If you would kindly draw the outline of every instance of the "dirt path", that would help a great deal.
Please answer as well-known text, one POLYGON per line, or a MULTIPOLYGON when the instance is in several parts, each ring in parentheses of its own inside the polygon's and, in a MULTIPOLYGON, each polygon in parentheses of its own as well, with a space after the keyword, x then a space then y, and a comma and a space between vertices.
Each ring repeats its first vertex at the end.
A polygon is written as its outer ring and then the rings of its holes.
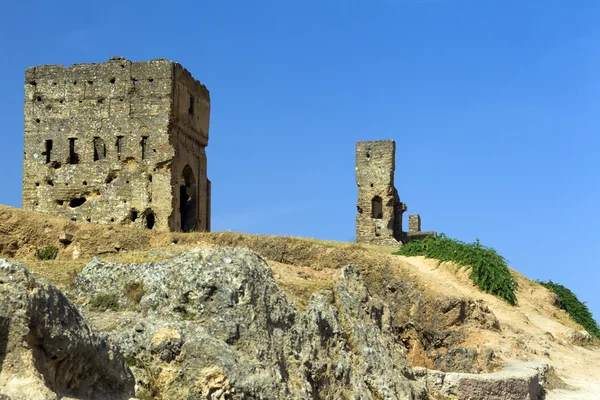
POLYGON ((438 266, 437 262, 419 257, 400 257, 405 262, 417 269, 430 288, 448 295, 459 295, 484 300, 501 323, 501 332, 486 334, 487 343, 506 361, 530 361, 547 363, 553 366, 558 376, 569 388, 549 390, 546 400, 570 399, 578 399, 595 400, 600 399, 600 349, 575 346, 570 339, 577 327, 564 312, 552 305, 552 294, 534 282, 528 280, 517 273, 519 306, 514 307, 493 296, 480 292, 470 281, 466 272, 457 272, 454 266, 446 264, 438 266))

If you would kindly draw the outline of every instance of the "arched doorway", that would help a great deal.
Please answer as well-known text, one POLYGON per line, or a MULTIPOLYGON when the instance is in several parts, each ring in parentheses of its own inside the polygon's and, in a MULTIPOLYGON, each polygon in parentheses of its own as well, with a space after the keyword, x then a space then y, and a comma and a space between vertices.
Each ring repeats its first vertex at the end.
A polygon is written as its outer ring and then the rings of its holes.
POLYGON ((189 165, 186 165, 183 170, 179 189, 180 203, 181 231, 188 232, 195 230, 197 227, 197 187, 195 178, 192 169, 189 165))

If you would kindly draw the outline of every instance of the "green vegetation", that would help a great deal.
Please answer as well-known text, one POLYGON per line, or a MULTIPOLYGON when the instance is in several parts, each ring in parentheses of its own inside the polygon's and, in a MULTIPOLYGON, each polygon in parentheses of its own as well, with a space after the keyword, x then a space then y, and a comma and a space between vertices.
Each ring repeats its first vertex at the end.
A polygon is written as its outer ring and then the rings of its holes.
POLYGON ((128 367, 137 367, 139 366, 139 362, 137 358, 135 356, 131 355, 125 355, 124 358, 126 363, 128 367))
POLYGON ((190 312, 188 312, 185 308, 181 306, 178 306, 174 308, 175 313, 176 312, 179 313, 179 314, 183 321, 184 320, 194 320, 196 317, 196 313, 190 312))
POLYGON ((574 321, 584 327, 586 331, 596 338, 600 339, 600 328, 586 305, 578 299, 576 295, 567 288, 551 281, 545 282, 539 282, 539 283, 557 295, 560 303, 560 308, 566 311, 574 321))
POLYGON ((36 248, 36 257, 40 260, 44 261, 49 260, 54 260, 57 256, 58 252, 58 248, 54 246, 49 246, 42 249, 36 248))
POLYGON ((141 300, 145 293, 142 282, 134 281, 136 282, 131 282, 127 283, 124 287, 124 292, 129 301, 133 304, 139 304, 141 300))
POLYGON ((394 254, 408 256, 423 256, 427 258, 437 259, 441 262, 449 261, 453 262, 459 266, 470 270, 470 278, 482 291, 496 295, 514 306, 517 302, 515 293, 516 281, 509 271, 506 260, 493 249, 481 245, 478 239, 475 243, 466 243, 441 235, 437 237, 428 237, 422 240, 410 242, 403 246, 394 254))
POLYGON ((101 294, 96 296, 90 301, 89 306, 93 309, 99 311, 103 311, 110 310, 115 311, 119 309, 118 295, 114 294, 101 294))

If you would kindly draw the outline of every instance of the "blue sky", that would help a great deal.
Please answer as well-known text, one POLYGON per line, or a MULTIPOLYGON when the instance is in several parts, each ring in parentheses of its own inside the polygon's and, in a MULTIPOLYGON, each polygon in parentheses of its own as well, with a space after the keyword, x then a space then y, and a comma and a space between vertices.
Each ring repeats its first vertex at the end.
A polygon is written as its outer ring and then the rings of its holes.
POLYGON ((100 62, 118 54, 132 60, 167 58, 180 62, 211 90, 212 108, 208 172, 213 184, 213 229, 353 241, 357 191, 354 179, 354 145, 359 140, 395 139, 397 143, 396 187, 412 213, 421 213, 424 230, 435 230, 465 241, 478 239, 502 253, 514 268, 533 279, 551 279, 572 289, 600 317, 598 234, 599 225, 600 73, 600 2, 592 0, 281 0, 169 2, 146 1, 56 2, 36 1, 5 3, 0 19, 2 95, 0 99, 0 169, 4 172, 0 203, 20 207, 23 124, 23 72, 28 65, 100 62))

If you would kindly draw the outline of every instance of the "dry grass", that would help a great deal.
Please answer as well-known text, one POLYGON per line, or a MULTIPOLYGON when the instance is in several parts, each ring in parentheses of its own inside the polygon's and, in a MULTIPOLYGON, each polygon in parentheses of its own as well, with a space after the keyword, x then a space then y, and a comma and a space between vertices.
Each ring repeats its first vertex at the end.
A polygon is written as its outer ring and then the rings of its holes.
POLYGON ((41 277, 50 281, 61 290, 69 290, 73 288, 74 281, 75 277, 91 259, 89 260, 80 259, 78 260, 49 260, 45 261, 33 260, 19 260, 17 261, 35 275, 41 277))
MULTIPOLYGON (((92 256, 78 258, 74 260, 65 258, 53 260, 42 261, 35 259, 25 259, 11 258, 26 268, 32 273, 51 282, 61 290, 68 290, 73 289, 74 279, 93 258, 92 256)), ((133 251, 113 254, 107 254, 101 257, 105 260, 120 263, 139 263, 159 261, 170 258, 167 254, 153 253, 149 253, 146 251, 133 251)))
POLYGON ((74 222, 0 205, 0 255, 18 261, 34 273, 49 280, 62 289, 72 288, 74 276, 95 256, 111 261, 124 263, 158 261, 169 256, 159 254, 161 250, 168 252, 185 250, 201 245, 225 247, 247 247, 268 260, 301 268, 308 267, 306 278, 298 278, 297 272, 287 271, 292 275, 280 273, 279 283, 301 304, 305 304, 311 293, 330 286, 331 274, 326 279, 320 275, 315 281, 309 270, 316 271, 340 268, 352 263, 366 270, 388 265, 390 254, 394 249, 353 243, 275 236, 241 234, 232 232, 204 233, 176 233, 149 231, 128 226, 110 225, 101 225, 83 222, 74 222), (56 261, 40 261, 36 259, 35 249, 55 245, 59 250, 56 261), (67 245, 60 243, 59 238, 64 232, 73 235, 73 242, 67 245))
POLYGON ((318 271, 309 267, 293 266, 272 261, 267 262, 274 274, 275 280, 279 286, 299 309, 305 310, 311 295, 317 292, 324 290, 331 289, 334 283, 334 277, 333 279, 334 270, 330 269, 323 269, 318 271))
MULTIPOLYGON (((151 231, 125 226, 102 225, 87 223, 77 223, 0 205, 0 255, 17 260, 33 273, 49 280, 62 289, 72 289, 74 278, 96 254, 109 261, 126 263, 158 261, 169 257, 167 252, 182 251, 201 245, 235 247, 246 247, 268 260, 278 283, 300 307, 304 307, 313 293, 331 287, 335 270, 350 264, 358 266, 375 291, 381 294, 387 281, 386 274, 402 275, 404 280, 420 283, 419 289, 438 295, 452 293, 445 285, 436 285, 433 279, 415 271, 408 258, 390 255, 396 249, 379 246, 304 238, 244 234, 231 232, 201 233, 176 233, 151 231), (56 260, 40 261, 35 258, 35 248, 41 248, 46 246, 57 246, 60 250, 56 260), (60 243, 58 239, 64 231, 74 235, 73 243, 66 246, 60 243), (73 259, 74 253, 79 253, 78 259, 73 259)), ((551 305, 550 293, 538 284, 513 271, 518 284, 517 295, 521 298, 536 296, 540 312, 571 328, 580 328, 566 314, 551 305)), ((466 275, 448 263, 442 263, 436 275, 444 270, 453 270, 454 281, 465 287, 472 286, 466 275)))

